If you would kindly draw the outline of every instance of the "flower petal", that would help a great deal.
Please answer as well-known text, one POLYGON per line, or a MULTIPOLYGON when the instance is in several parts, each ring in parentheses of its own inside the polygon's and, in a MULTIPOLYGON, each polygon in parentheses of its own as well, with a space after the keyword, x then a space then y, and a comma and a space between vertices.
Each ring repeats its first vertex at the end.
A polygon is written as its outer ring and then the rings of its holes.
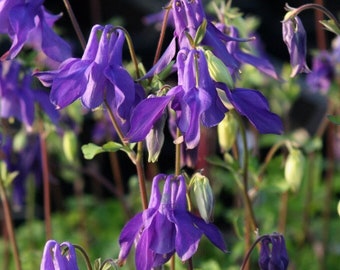
POLYGON ((281 134, 283 130, 282 122, 279 116, 271 112, 269 108, 269 105, 265 97, 259 91, 255 90, 247 89, 237 88, 231 91, 230 90, 226 91, 229 100, 238 112, 242 115, 248 118, 249 121, 258 129, 260 133, 268 133, 281 134))

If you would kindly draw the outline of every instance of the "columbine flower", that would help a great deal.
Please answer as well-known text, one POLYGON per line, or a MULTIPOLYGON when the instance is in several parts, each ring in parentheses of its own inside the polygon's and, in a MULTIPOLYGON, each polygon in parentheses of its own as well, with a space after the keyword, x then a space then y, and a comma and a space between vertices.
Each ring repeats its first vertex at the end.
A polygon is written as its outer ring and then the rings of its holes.
POLYGON ((297 73, 310 72, 310 70, 307 65, 306 60, 306 54, 307 50, 306 45, 306 33, 303 25, 299 17, 295 16, 291 18, 289 11, 282 23, 282 29, 283 39, 288 49, 290 56, 290 63, 292 67, 291 77, 294 77, 297 73))
POLYGON ((312 67, 312 71, 306 76, 306 81, 309 88, 312 92, 320 92, 324 94, 328 92, 329 88, 334 77, 335 69, 331 56, 327 51, 322 51, 316 55, 313 59, 312 67))
POLYGON ((1 58, 2 60, 7 59, 13 59, 20 51, 25 44, 29 45, 38 51, 42 51, 49 57, 57 62, 61 62, 71 56, 71 51, 70 46, 51 29, 55 21, 61 17, 61 15, 53 15, 48 13, 42 5, 45 0, 3 0, 0 4, 0 33, 8 34, 12 40, 12 46, 1 58))
POLYGON ((177 176, 159 174, 153 180, 152 189, 148 208, 131 219, 125 226, 122 231, 119 239, 120 247, 119 262, 124 263, 133 244, 136 243, 136 256, 135 261, 137 270, 148 270, 154 267, 160 266, 167 262, 171 256, 175 253, 184 261, 192 257, 196 251, 201 237, 204 233, 213 244, 223 251, 227 251, 221 235, 217 228, 212 223, 207 223, 202 219, 188 212, 187 208, 186 193, 187 191, 184 176, 177 176), (162 196, 159 187, 161 181, 165 181, 162 196))
POLYGON ((0 63, 0 116, 4 118, 10 118, 12 117, 24 123, 27 129, 30 130, 33 124, 35 111, 34 106, 36 101, 47 115, 48 114, 52 121, 56 122, 59 116, 57 112, 50 103, 48 99, 48 94, 40 90, 31 89, 32 80, 32 76, 26 73, 20 82, 21 72, 21 65, 15 61, 5 61, 0 63))
POLYGON ((79 270, 77 263, 75 248, 72 244, 68 242, 64 242, 60 244, 54 240, 49 240, 46 244, 44 250, 40 268, 42 270, 79 270))
POLYGON ((259 260, 259 265, 261 270, 285 270, 288 268, 289 260, 286 248, 285 243, 284 237, 279 234, 275 233, 271 235, 262 236, 261 244, 261 248, 259 260), (270 247, 271 244, 271 249, 270 247))
POLYGON ((122 50, 125 39, 124 34, 122 30, 116 30, 110 25, 103 26, 95 25, 92 29, 85 51, 81 59, 75 58, 68 59, 62 63, 57 71, 39 72, 35 74, 46 87, 51 86, 50 100, 59 108, 64 108, 79 98, 81 99, 83 105, 87 108, 94 109, 103 104, 105 100, 117 111, 117 115, 125 119, 129 113, 135 101, 135 96, 140 89, 136 87, 132 78, 122 65, 122 50), (100 32, 101 34, 100 38, 97 37, 100 32))
POLYGON ((227 110, 222 103, 218 95, 214 84, 209 75, 206 59, 202 50, 195 50, 183 49, 177 54, 178 76, 178 85, 169 90, 166 96, 149 98, 137 105, 131 117, 131 128, 127 135, 128 141, 139 141, 144 139, 154 124, 161 116, 167 105, 171 102, 171 108, 176 111, 177 125, 183 135, 183 139, 189 149, 196 147, 200 138, 200 123, 202 122, 204 126, 211 127, 216 125, 223 119, 224 114, 227 110), (140 122, 145 124, 141 127, 140 122))

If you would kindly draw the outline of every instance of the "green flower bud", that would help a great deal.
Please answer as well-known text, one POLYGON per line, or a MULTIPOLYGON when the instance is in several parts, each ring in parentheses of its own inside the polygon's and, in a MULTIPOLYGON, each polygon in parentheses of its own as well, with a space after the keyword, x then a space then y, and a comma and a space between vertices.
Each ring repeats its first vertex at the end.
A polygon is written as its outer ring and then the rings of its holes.
POLYGON ((231 148, 235 142, 238 128, 238 122, 234 114, 233 110, 229 110, 225 115, 224 119, 218 124, 217 129, 219 146, 220 146, 222 153, 228 152, 231 148))
POLYGON ((210 50, 205 50, 205 55, 207 60, 209 73, 213 80, 224 83, 230 88, 234 88, 234 83, 233 78, 232 78, 228 69, 221 60, 214 55, 210 50))
POLYGON ((289 150, 289 153, 286 161, 284 175, 285 173, 285 178, 289 186, 292 191, 297 191, 300 186, 303 176, 304 172, 305 158, 301 151, 298 149, 293 148, 289 150))
POLYGON ((76 136, 74 132, 70 131, 66 131, 64 134, 63 139, 63 149, 66 159, 70 162, 74 162, 75 160, 78 147, 77 137, 76 136))
POLYGON ((213 196, 213 194, 208 178, 204 176, 200 173, 196 173, 192 176, 191 183, 192 189, 195 197, 196 205, 202 218, 204 219, 206 223, 210 222, 213 210, 214 201, 213 196))

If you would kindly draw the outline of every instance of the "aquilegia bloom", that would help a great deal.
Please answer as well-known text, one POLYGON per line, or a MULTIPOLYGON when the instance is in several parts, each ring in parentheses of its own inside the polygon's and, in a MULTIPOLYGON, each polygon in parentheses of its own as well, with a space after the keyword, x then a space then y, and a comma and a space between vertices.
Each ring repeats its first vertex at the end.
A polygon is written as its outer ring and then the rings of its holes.
POLYGON ((71 49, 69 45, 54 32, 51 28, 56 20, 60 18, 60 15, 52 15, 47 12, 43 6, 44 0, 4 0, 0 2, 0 33, 8 34, 12 41, 12 46, 1 58, 2 60, 7 59, 13 59, 20 51, 25 44, 29 45, 38 51, 42 51, 49 57, 57 62, 61 62, 71 56, 71 49))
POLYGON ((35 111, 35 102, 37 102, 45 113, 47 113, 50 118, 53 122, 57 122, 59 115, 48 99, 48 94, 41 90, 32 89, 32 75, 22 72, 22 68, 18 61, 13 60, 11 61, 4 61, 0 62, 0 116, 4 118, 10 118, 12 117, 22 122, 29 131, 31 129, 34 121, 35 111), (24 73, 22 80, 21 81, 22 73, 24 73))
POLYGON ((263 236, 263 239, 261 241, 261 247, 259 261, 259 265, 261 270, 285 270, 288 268, 289 260, 286 248, 285 243, 284 237, 280 234, 274 233, 274 234, 263 236))
POLYGON ((60 244, 54 240, 49 240, 45 246, 41 263, 40 270, 78 270, 76 254, 74 246, 68 242, 64 242, 60 244))
POLYGON ((217 228, 212 223, 207 223, 202 219, 190 213, 187 209, 187 205, 186 194, 187 190, 184 175, 179 176, 159 174, 153 180, 152 189, 148 208, 131 219, 125 226, 122 231, 119 239, 120 247, 119 261, 122 265, 127 257, 133 244, 136 243, 136 253, 135 261, 137 270, 149 270, 154 267, 160 266, 167 262, 175 252, 184 261, 192 257, 195 253, 198 247, 199 241, 203 234, 207 236, 210 241, 222 251, 226 251, 226 247, 221 234, 217 228), (164 186, 162 195, 161 196, 159 185, 164 180, 164 186))
POLYGON ((290 19, 288 12, 286 16, 282 23, 282 29, 283 39, 288 49, 290 56, 290 63, 292 67, 291 77, 293 77, 299 73, 307 72, 307 74, 310 70, 307 65, 306 60, 307 47, 306 42, 306 33, 303 25, 299 17, 295 16, 290 19))
POLYGON ((103 104, 105 100, 117 111, 119 116, 126 119, 135 101, 136 90, 137 88, 132 78, 122 65, 122 50, 125 39, 124 34, 122 30, 115 29, 110 25, 103 26, 95 25, 92 29, 87 46, 81 59, 77 58, 70 58, 63 62, 56 71, 39 72, 35 74, 46 87, 51 86, 50 100, 58 108, 63 108, 80 98, 84 106, 89 109, 94 109, 103 104))

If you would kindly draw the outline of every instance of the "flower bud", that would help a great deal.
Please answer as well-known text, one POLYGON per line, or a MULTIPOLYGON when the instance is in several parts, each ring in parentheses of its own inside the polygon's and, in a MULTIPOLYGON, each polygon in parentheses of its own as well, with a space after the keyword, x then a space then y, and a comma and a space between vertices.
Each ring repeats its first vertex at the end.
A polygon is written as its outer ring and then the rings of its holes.
POLYGON ((152 162, 153 163, 157 161, 163 145, 164 143, 164 134, 163 130, 165 125, 166 119, 166 114, 162 114, 164 115, 158 120, 156 122, 146 137, 146 144, 148 152, 148 162, 152 162))
POLYGON ((300 186, 303 177, 304 169, 305 159, 302 153, 299 149, 295 149, 293 148, 289 150, 289 153, 286 161, 284 175, 285 173, 285 178, 289 186, 292 191, 297 191, 300 186))
POLYGON ((230 88, 234 88, 234 83, 233 78, 232 78, 228 69, 221 60, 214 55, 210 50, 205 50, 205 55, 207 60, 209 73, 213 80, 224 83, 230 88))
POLYGON ((63 149, 66 159, 70 162, 76 161, 75 160, 78 147, 77 137, 73 131, 67 131, 64 133, 63 140, 63 149))
POLYGON ((206 223, 210 222, 213 210, 214 201, 213 196, 213 194, 208 178, 204 176, 199 172, 194 174, 191 180, 191 185, 193 186, 193 190, 197 207, 201 216, 205 221, 206 223))
POLYGON ((219 146, 220 146, 222 153, 228 152, 231 148, 235 142, 237 133, 238 126, 238 122, 232 110, 229 110, 225 115, 224 119, 218 124, 217 129, 219 146))

